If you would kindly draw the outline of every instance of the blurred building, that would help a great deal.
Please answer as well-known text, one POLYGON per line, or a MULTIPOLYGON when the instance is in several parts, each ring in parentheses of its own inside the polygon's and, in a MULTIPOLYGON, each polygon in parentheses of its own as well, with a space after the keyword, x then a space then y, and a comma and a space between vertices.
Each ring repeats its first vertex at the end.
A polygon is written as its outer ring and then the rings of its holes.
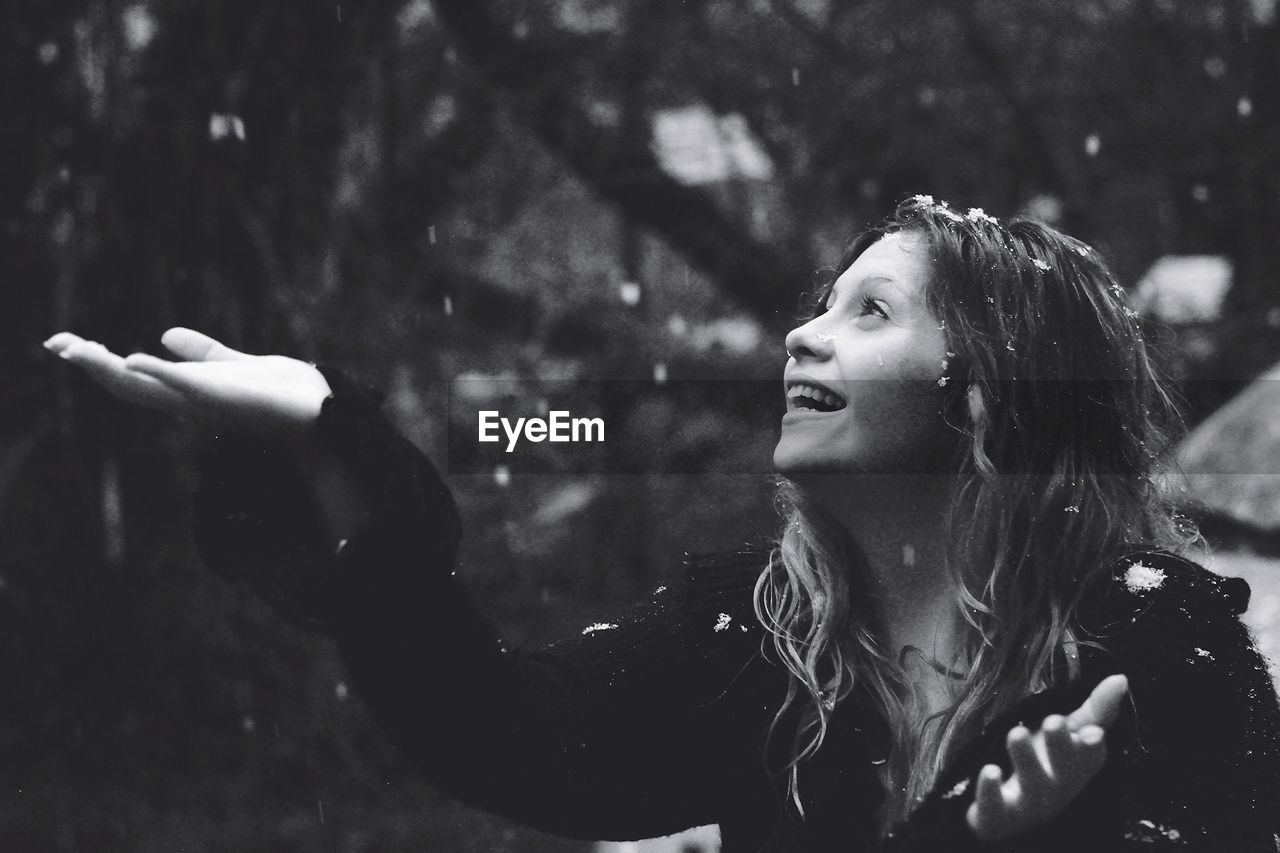
POLYGON ((1232 283, 1232 265, 1226 257, 1206 255, 1188 256, 1164 256, 1156 261, 1137 285, 1134 302, 1138 310, 1163 322, 1174 324, 1209 323, 1219 319, 1224 298, 1232 283))
POLYGON ((718 826, 712 825, 691 829, 685 832, 650 840, 626 842, 601 842, 596 845, 596 853, 717 853, 720 849, 720 838, 718 826))
POLYGON ((1268 537, 1280 537, 1280 380, 1280 364, 1255 380, 1239 394, 1207 418, 1186 437, 1177 450, 1176 462, 1187 490, 1185 497, 1200 515, 1215 516, 1268 537))

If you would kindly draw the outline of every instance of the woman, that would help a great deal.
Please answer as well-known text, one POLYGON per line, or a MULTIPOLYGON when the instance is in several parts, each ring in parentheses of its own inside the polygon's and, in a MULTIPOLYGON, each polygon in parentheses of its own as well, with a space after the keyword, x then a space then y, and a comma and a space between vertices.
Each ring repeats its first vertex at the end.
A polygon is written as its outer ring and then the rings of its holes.
POLYGON ((1001 223, 976 208, 965 214, 920 195, 854 241, 811 318, 787 336, 786 411, 775 456, 782 527, 773 542, 689 561, 684 582, 658 588, 650 600, 541 650, 513 653, 478 611, 451 569, 460 533, 451 497, 435 470, 377 411, 381 396, 336 372, 279 356, 245 356, 191 330, 171 329, 161 340, 182 362, 135 354, 123 359, 65 332, 46 343, 124 399, 201 418, 223 429, 206 455, 197 505, 197 542, 214 568, 247 579, 295 619, 331 632, 378 720, 448 792, 552 833, 631 840, 719 822, 724 850, 1272 850, 1280 847, 1280 709, 1263 660, 1238 617, 1248 602, 1247 584, 1218 578, 1180 555, 1196 538, 1161 502, 1152 478, 1177 414, 1149 359, 1133 314, 1101 259, 1085 245, 1030 220, 1001 223))

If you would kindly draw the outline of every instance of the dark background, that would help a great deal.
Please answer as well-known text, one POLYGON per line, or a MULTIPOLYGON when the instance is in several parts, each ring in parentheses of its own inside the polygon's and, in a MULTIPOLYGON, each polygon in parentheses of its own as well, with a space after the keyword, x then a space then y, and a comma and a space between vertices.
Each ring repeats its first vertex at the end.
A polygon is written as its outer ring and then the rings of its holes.
POLYGON ((856 230, 907 193, 928 193, 1002 217, 1028 209, 1098 247, 1130 287, 1163 255, 1219 254, 1232 262, 1235 280, 1218 320, 1181 326, 1146 322, 1179 378, 1223 380, 1187 386, 1193 424, 1280 357, 1280 67, 1275 0, 642 0, 307 2, 303 0, 7 0, 0 8, 0 389, 0 846, 13 850, 317 850, 586 851, 451 802, 420 778, 371 723, 327 642, 281 624, 262 603, 209 573, 192 554, 188 503, 198 431, 117 402, 39 347, 48 334, 67 328, 122 352, 157 351, 160 332, 174 324, 198 328, 240 349, 340 363, 391 393, 386 411, 433 458, 443 463, 450 378, 517 378, 515 402, 536 408, 537 379, 643 379, 654 391, 612 401, 609 452, 661 475, 536 474, 452 476, 469 530, 460 574, 517 647, 572 633, 679 572, 679 552, 728 546, 773 524, 764 475, 774 437, 776 412, 719 395, 668 395, 661 378, 779 379, 798 294, 856 230), (655 129, 712 117, 726 147, 694 147, 701 175, 664 167, 655 129))

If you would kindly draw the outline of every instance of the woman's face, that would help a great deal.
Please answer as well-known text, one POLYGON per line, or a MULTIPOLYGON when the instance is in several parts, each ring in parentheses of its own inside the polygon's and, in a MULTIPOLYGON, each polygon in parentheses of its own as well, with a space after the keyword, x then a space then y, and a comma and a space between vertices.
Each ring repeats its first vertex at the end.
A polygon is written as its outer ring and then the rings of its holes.
POLYGON ((930 271, 928 240, 914 233, 902 232, 885 236, 865 250, 837 280, 828 298, 826 311, 788 334, 785 342, 790 355, 784 377, 787 407, 774 457, 775 468, 786 476, 808 473, 940 473, 959 434, 945 424, 941 410, 944 392, 938 381, 945 374, 946 342, 939 320, 929 309, 923 296, 930 271))

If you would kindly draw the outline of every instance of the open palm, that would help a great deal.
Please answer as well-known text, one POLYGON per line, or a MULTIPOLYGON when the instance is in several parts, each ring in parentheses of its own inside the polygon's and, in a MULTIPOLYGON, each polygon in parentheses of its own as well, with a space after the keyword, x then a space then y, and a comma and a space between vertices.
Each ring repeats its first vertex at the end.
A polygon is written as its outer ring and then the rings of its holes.
POLYGON ((1117 718, 1121 701, 1127 690, 1127 679, 1122 675, 1113 675, 1101 681, 1082 705, 1068 716, 1054 715, 1045 718, 1039 730, 1033 733, 1024 726, 1017 726, 1007 735, 1007 747, 1014 771, 1006 781, 998 765, 986 765, 979 774, 974 801, 967 813, 968 823, 978 837, 987 841, 1003 839, 1025 831, 1047 820, 1065 809, 1102 767, 1106 759, 1105 732, 1117 718))
POLYGON ((175 327, 165 332, 160 342, 180 360, 169 361, 139 352, 123 358, 100 344, 63 331, 45 341, 45 348, 85 370, 99 384, 123 400, 193 419, 213 426, 235 429, 258 437, 284 439, 300 434, 317 418, 322 403, 331 390, 323 375, 307 362, 279 355, 254 356, 230 348, 210 337, 190 329, 175 327))

